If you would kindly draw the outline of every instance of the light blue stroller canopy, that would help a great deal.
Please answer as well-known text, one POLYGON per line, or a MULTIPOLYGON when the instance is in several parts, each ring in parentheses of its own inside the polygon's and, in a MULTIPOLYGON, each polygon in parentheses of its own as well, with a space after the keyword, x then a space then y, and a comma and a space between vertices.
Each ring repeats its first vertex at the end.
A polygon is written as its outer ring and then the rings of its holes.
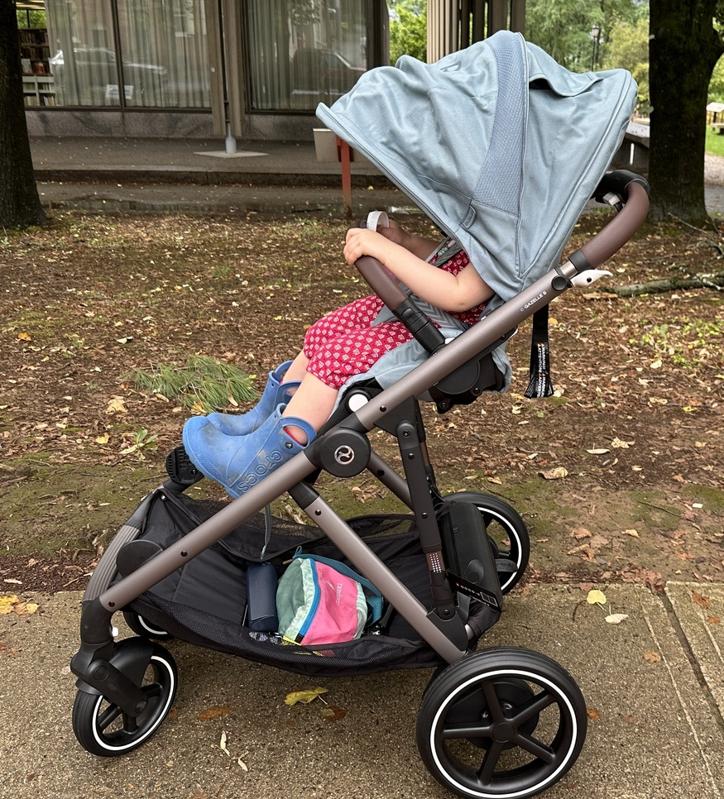
MULTIPOLYGON (((430 65, 404 55, 394 67, 378 67, 362 75, 354 88, 330 107, 319 104, 316 114, 323 123, 372 162, 469 254, 472 263, 497 296, 490 307, 512 298, 557 263, 575 223, 618 149, 636 100, 636 83, 626 70, 578 74, 566 70, 542 50, 517 34, 504 31, 430 65)), ((384 388, 404 375, 403 362, 412 360, 410 369, 426 355, 415 341, 385 355, 365 377, 375 376, 384 388)), ((502 351, 495 358, 509 377, 509 366, 502 351)))

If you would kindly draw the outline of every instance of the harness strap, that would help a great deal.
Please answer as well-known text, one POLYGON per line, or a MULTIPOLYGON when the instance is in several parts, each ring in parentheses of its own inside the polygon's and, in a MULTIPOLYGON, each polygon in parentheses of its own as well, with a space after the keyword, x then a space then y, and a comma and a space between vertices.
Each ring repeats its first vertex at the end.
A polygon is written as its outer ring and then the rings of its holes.
POLYGON ((550 371, 550 351, 548 331, 549 313, 549 306, 546 305, 534 313, 532 323, 531 351, 529 372, 530 378, 529 384, 524 394, 527 398, 536 399, 551 396, 554 392, 550 371))

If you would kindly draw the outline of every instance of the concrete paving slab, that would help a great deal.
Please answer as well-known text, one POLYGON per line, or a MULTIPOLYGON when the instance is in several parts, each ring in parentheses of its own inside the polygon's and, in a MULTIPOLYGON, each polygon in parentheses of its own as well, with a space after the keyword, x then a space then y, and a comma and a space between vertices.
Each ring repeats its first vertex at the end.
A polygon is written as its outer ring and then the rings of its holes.
POLYGON ((669 582, 666 587, 666 594, 708 687, 724 720, 724 586, 682 582, 669 582))
MULTIPOLYGON (((156 736, 137 752, 121 759, 98 759, 78 747, 70 727, 70 709, 75 691, 67 663, 77 644, 79 592, 37 597, 41 610, 32 617, 0 616, 0 760, 2 764, 1 799, 168 797, 194 799, 252 797, 437 798, 450 796, 427 776, 417 756, 414 740, 415 715, 430 672, 402 672, 352 679, 308 679, 176 642, 168 645, 179 663, 181 682, 175 710, 156 736), (329 688, 328 701, 347 710, 345 717, 332 723, 321 716, 321 704, 288 708, 282 703, 286 692, 319 685, 329 688), (204 721, 199 716, 211 707, 226 707, 230 714, 204 721), (222 731, 227 732, 230 758, 218 748, 222 731), (247 773, 236 762, 240 756, 249 768, 247 773)), ((580 760, 563 782, 544 794, 551 799, 668 799, 721 799, 724 782, 724 739, 660 598, 632 585, 605 588, 614 611, 629 614, 621 625, 607 625, 603 609, 585 604, 585 594, 575 587, 544 585, 526 588, 510 597, 502 620, 484 641, 485 645, 514 645, 538 649, 563 663, 581 684, 590 712, 589 738, 580 760)))

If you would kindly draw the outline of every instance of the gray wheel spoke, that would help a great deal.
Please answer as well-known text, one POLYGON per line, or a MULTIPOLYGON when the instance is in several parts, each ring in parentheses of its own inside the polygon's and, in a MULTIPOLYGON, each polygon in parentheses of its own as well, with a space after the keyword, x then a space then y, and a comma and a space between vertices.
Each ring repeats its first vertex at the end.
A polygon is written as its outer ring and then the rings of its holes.
POLYGON ((555 753, 547 746, 533 736, 528 736, 518 733, 514 739, 516 744, 544 762, 549 764, 555 761, 555 753))
POLYGON ((555 701, 553 695, 544 690, 519 707, 511 720, 518 726, 527 721, 555 701))
POLYGON ((97 719, 98 728, 103 731, 116 719, 121 715, 121 708, 116 705, 110 705, 97 719))
POLYGON ((491 725, 472 722, 466 722, 464 723, 452 723, 445 727, 442 732, 442 737, 445 739, 470 738, 487 738, 491 737, 491 725))
POLYGON ((481 765, 477 773, 478 778, 483 785, 487 785, 492 779, 496 765, 503 748, 503 744, 499 742, 493 741, 489 749, 487 750, 481 765))

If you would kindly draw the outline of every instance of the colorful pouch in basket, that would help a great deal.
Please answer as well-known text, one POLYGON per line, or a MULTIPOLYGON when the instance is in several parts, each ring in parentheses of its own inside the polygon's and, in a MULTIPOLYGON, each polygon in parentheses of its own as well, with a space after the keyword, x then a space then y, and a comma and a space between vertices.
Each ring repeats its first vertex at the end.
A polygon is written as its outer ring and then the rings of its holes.
POLYGON ((366 626, 379 620, 382 614, 383 600, 379 591, 367 580, 339 561, 313 555, 297 554, 280 579, 277 591, 277 611, 280 633, 285 639, 299 644, 308 645, 341 643, 359 638, 366 626))

